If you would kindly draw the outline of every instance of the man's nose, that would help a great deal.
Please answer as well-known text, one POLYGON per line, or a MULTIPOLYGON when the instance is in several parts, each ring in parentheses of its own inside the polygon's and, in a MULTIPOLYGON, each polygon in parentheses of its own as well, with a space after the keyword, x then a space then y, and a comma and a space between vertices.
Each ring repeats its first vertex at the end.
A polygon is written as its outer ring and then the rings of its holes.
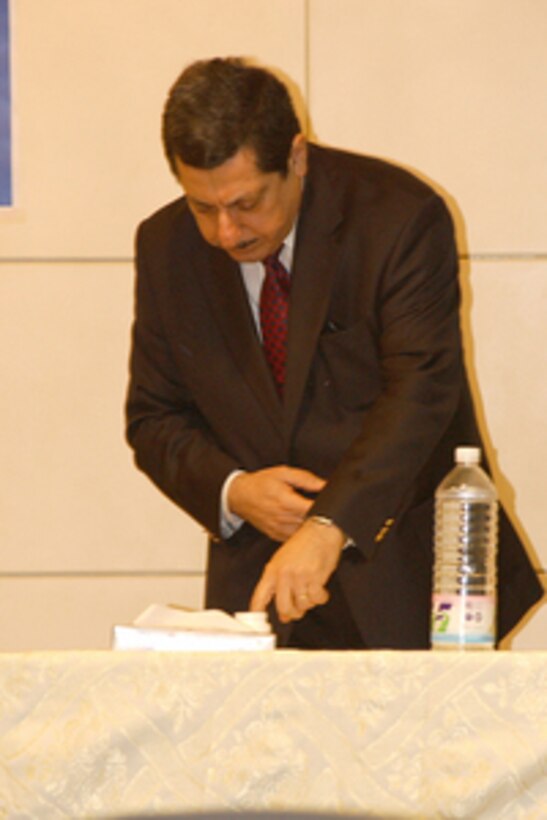
POLYGON ((217 237, 218 245, 224 249, 231 249, 239 242, 240 236, 240 229, 238 224, 231 213, 226 209, 218 211, 217 226, 217 237))

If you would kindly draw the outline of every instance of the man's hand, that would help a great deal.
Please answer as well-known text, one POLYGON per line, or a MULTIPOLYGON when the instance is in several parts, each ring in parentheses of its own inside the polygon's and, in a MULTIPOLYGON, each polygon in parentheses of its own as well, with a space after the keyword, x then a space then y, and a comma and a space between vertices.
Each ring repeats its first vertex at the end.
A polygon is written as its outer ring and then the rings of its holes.
POLYGON ((242 473, 235 477, 230 486, 227 500, 230 511, 247 521, 273 540, 284 542, 297 530, 304 520, 313 502, 298 491, 301 490, 316 494, 325 486, 325 480, 308 471, 281 465, 253 472, 242 473))
POLYGON ((327 602, 329 595, 325 587, 328 580, 338 564, 345 539, 344 533, 336 526, 325 526, 309 519, 278 549, 264 569, 262 576, 254 591, 250 605, 250 611, 263 611, 273 599, 281 622, 299 620, 310 609, 327 602))

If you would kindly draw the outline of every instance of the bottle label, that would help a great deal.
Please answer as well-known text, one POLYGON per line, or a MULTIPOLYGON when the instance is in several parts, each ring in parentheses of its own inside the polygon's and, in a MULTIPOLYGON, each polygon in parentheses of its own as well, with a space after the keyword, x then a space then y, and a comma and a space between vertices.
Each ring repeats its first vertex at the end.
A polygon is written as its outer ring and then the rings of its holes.
POLYGON ((460 595, 435 593, 433 597, 432 620, 431 628, 432 644, 439 646, 493 646, 495 642, 495 615, 496 603, 494 595, 460 595))

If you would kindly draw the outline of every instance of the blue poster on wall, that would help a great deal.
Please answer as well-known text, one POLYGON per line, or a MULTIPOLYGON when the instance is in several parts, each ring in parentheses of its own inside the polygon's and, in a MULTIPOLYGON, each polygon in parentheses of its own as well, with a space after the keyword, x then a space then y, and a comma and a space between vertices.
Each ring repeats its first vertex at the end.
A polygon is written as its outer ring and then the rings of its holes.
POLYGON ((11 109, 10 84, 9 35, 8 0, 0 0, 0 206, 12 206, 12 161, 11 138, 11 109))

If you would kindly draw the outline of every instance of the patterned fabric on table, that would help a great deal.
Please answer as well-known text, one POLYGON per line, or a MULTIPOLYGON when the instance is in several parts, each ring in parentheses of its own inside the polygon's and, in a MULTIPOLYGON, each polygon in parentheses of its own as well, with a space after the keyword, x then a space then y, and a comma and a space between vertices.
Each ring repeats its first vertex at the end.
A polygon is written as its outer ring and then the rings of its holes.
POLYGON ((265 652, 217 653, 83 652, 0 655, 0 818, 63 818, 116 816, 140 813, 245 810, 278 812, 308 811, 407 818, 547 818, 547 653, 318 652, 278 651, 265 652))

